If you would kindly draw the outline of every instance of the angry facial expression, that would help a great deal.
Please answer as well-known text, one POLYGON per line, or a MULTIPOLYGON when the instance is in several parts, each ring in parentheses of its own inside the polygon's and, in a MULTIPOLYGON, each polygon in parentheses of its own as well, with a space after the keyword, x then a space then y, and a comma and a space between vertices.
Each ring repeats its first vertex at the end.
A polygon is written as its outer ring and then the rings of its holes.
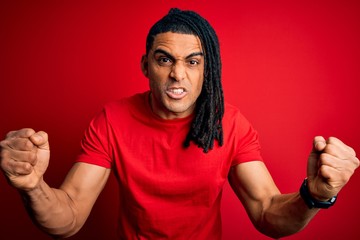
POLYGON ((143 56, 141 64, 144 75, 148 78, 151 92, 150 102, 153 112, 163 119, 168 119, 183 118, 188 116, 194 112, 196 101, 201 92, 204 79, 204 55, 201 44, 200 39, 193 35, 168 32, 156 35, 152 47, 147 56, 143 56))

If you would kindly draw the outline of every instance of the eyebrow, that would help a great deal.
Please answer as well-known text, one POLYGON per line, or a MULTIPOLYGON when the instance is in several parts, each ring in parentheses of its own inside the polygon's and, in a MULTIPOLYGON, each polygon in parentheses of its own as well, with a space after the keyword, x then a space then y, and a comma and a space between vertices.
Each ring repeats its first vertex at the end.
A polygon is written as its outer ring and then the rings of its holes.
MULTIPOLYGON (((157 49, 154 51, 154 55, 159 54, 164 54, 164 55, 172 60, 176 59, 175 58, 175 57, 171 55, 171 54, 166 51, 162 49, 157 49)), ((185 59, 187 59, 191 58, 195 56, 204 56, 203 52, 194 52, 185 57, 185 59)))

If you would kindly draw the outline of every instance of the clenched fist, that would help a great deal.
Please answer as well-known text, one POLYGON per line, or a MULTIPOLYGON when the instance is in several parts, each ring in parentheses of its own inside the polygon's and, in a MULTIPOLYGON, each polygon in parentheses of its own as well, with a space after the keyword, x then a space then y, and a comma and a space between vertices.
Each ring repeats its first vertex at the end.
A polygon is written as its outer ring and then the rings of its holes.
POLYGON ((40 181, 42 180, 49 163, 50 154, 48 138, 47 134, 44 131, 36 132, 32 129, 26 129, 9 132, 4 140, 0 142, 1 150, 1 168, 11 185, 20 190, 29 191, 37 187, 40 181))
POLYGON ((353 174, 355 169, 359 167, 359 161, 354 150, 335 137, 331 137, 326 140, 323 137, 319 136, 314 138, 313 150, 309 157, 307 170, 309 189, 311 195, 319 200, 325 201, 336 195, 345 185, 353 174))

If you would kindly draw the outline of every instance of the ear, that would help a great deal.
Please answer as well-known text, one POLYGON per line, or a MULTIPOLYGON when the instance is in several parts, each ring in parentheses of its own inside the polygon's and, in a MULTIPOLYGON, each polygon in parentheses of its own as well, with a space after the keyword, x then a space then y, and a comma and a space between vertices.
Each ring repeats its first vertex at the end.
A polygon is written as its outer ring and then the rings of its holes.
POLYGON ((146 55, 144 54, 141 59, 141 69, 144 75, 144 76, 148 78, 148 60, 146 55))

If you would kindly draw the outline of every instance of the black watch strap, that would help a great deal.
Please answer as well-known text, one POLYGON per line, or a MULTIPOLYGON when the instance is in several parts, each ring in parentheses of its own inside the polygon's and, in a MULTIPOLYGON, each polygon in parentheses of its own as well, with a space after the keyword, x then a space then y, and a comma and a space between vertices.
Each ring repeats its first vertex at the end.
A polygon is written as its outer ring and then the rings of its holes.
POLYGON ((336 202, 337 196, 332 197, 332 198, 327 201, 319 201, 313 198, 310 193, 308 189, 307 179, 305 177, 305 179, 302 184, 300 190, 300 195, 310 209, 315 208, 321 208, 326 209, 332 206, 336 202))

